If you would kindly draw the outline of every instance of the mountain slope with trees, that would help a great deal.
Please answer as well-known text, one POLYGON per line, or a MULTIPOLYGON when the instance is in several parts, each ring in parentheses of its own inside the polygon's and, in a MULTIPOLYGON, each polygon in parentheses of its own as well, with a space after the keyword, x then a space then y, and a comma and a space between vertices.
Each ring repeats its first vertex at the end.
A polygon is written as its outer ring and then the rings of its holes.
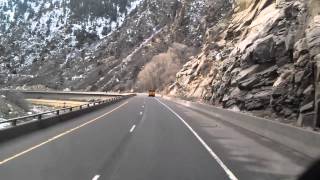
POLYGON ((313 110, 315 91, 315 63, 319 58, 319 13, 320 2, 316 0, 229 0, 123 0, 119 1, 103 0, 39 0, 1 0, 0 25, 0 82, 1 87, 23 88, 66 89, 92 91, 144 91, 152 87, 174 96, 201 99, 206 102, 237 110, 250 111, 264 110, 262 116, 279 116, 294 120, 313 110))

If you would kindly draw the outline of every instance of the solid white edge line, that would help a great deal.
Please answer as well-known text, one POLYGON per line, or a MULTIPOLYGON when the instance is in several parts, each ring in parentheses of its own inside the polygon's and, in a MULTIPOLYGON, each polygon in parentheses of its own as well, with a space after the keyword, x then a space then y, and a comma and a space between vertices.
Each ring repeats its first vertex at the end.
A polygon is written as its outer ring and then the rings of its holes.
POLYGON ((164 106, 169 110, 183 122, 187 127, 194 135, 200 142, 205 148, 209 153, 217 162, 222 168, 226 173, 230 179, 231 180, 238 180, 238 179, 233 173, 223 162, 218 156, 209 146, 198 134, 184 119, 167 105, 162 102, 157 98, 156 99, 157 101, 164 106))
POLYGON ((132 133, 136 127, 136 125, 133 125, 131 129, 130 128, 130 133, 132 133))
POLYGON ((100 175, 96 175, 91 179, 94 180, 98 180, 100 177, 100 175))

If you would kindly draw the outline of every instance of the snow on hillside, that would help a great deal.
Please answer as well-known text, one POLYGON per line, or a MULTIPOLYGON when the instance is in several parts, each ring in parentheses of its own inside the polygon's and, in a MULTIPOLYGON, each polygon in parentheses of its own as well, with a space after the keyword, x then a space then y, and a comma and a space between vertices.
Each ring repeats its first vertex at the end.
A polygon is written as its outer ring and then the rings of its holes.
POLYGON ((24 67, 32 65, 36 61, 43 59, 47 54, 51 55, 58 53, 56 49, 60 50, 67 49, 78 48, 88 43, 104 38, 122 25, 127 15, 131 13, 143 0, 112 1, 104 0, 97 1, 94 3, 88 0, 0 0, 0 35, 0 45, 9 45, 0 49, 0 64, 1 70, 19 71, 24 67))
POLYGON ((126 64, 132 60, 132 56, 136 54, 139 51, 148 43, 157 35, 162 31, 162 28, 158 30, 153 33, 150 37, 145 40, 131 53, 125 58, 124 58, 123 62, 126 64))
POLYGON ((174 19, 179 4, 177 0, 53 0, 0 0, 0 33, 4 35, 0 37, 0 87, 44 87, 52 89, 63 89, 67 88, 74 89, 96 90, 97 88, 106 90, 119 89, 113 87, 122 83, 127 87, 131 86, 135 80, 138 70, 149 60, 125 62, 138 54, 152 38, 160 34, 158 30, 174 19))

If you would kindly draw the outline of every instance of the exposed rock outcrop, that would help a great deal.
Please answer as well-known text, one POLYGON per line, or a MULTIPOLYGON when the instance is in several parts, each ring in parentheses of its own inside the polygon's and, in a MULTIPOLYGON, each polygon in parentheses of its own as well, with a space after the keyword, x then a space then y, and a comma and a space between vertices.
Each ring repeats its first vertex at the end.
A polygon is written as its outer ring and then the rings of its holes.
POLYGON ((187 63, 177 75, 177 80, 172 89, 172 94, 183 96, 201 98, 214 104, 221 104, 226 108, 237 107, 246 111, 270 109, 278 115, 288 118, 296 119, 305 108, 313 109, 314 99, 314 72, 315 62, 320 52, 319 17, 311 13, 310 1, 291 1, 254 0, 250 1, 239 1, 229 19, 230 23, 226 25, 225 21, 221 20, 215 25, 207 29, 207 34, 210 34, 211 29, 220 29, 214 32, 214 36, 206 36, 206 42, 200 54, 187 63))

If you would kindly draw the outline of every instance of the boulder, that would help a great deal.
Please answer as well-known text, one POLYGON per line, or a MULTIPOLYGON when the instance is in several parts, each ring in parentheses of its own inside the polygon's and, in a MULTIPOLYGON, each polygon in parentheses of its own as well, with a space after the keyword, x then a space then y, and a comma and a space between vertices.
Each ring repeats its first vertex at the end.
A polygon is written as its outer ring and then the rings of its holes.
POLYGON ((232 89, 230 94, 229 95, 227 94, 224 95, 222 100, 224 108, 228 108, 234 105, 237 105, 239 100, 245 93, 246 92, 242 92, 239 88, 235 87, 237 88, 232 89))
POLYGON ((205 56, 202 56, 202 57, 196 69, 193 74, 197 75, 202 74, 206 74, 210 71, 209 67, 210 67, 208 59, 207 60, 205 56))
POLYGON ((307 104, 306 104, 300 108, 300 113, 304 113, 313 111, 314 109, 314 102, 313 101, 311 102, 307 104))
POLYGON ((269 35, 265 37, 257 40, 254 43, 254 44, 247 48, 244 54, 241 58, 241 63, 242 65, 249 64, 262 64, 275 62, 275 43, 273 35, 269 35))
POLYGON ((269 56, 276 58, 277 58, 277 61, 283 57, 288 56, 288 51, 291 49, 293 49, 293 47, 290 47, 291 42, 290 38, 288 38, 292 36, 287 37, 279 36, 275 36, 274 38, 273 36, 274 44, 274 50, 271 52, 269 53, 274 53, 269 56), (286 42, 287 41, 289 42, 286 42))
POLYGON ((240 72, 235 79, 236 79, 237 82, 241 81, 254 74, 257 72, 258 72, 258 71, 260 67, 260 65, 254 65, 252 66, 251 66, 248 68, 241 70, 240 72))
POLYGON ((232 100, 228 100, 223 103, 223 107, 226 108, 233 107, 231 106, 237 105, 237 100, 235 99, 230 99, 232 100))
POLYGON ((279 66, 275 65, 273 66, 272 66, 263 71, 258 73, 258 76, 260 76, 264 78, 270 78, 272 79, 277 77, 278 75, 278 67, 279 66))
POLYGON ((300 56, 299 57, 295 63, 295 66, 303 68, 304 67, 305 67, 310 60, 309 54, 305 54, 300 56))
POLYGON ((284 107, 280 113, 282 115, 286 118, 290 117, 293 113, 294 112, 290 109, 285 107, 285 109, 284 107))
POLYGON ((312 94, 314 90, 314 85, 310 85, 303 91, 303 94, 304 96, 308 96, 312 94))
POLYGON ((260 83, 261 79, 257 76, 253 76, 240 82, 238 84, 239 89, 244 90, 251 90, 256 84, 260 83))
POLYGON ((309 52, 306 38, 303 38, 299 40, 295 43, 294 48, 294 52, 293 56, 294 60, 296 60, 301 56, 307 54, 309 52))
POLYGON ((314 101, 312 101, 304 105, 300 108, 299 118, 298 119, 298 123, 297 121, 298 126, 309 127, 314 127, 315 123, 314 119, 315 121, 314 115, 315 117, 314 108, 314 101))
POLYGON ((245 110, 250 111, 256 110, 260 110, 265 108, 265 103, 262 101, 255 99, 251 99, 250 101, 246 101, 244 105, 245 110))
POLYGON ((236 88, 233 89, 230 94, 230 97, 234 99, 241 97, 242 93, 240 89, 236 87, 236 88))
POLYGON ((270 89, 259 89, 261 90, 257 90, 255 94, 246 94, 248 95, 244 97, 244 108, 249 111, 255 110, 259 110, 264 109, 270 104, 271 94, 272 96, 272 90, 270 89))
POLYGON ((278 77, 278 66, 276 65, 274 65, 258 73, 254 74, 247 78, 239 82, 238 83, 238 87, 242 90, 250 90, 254 88, 258 88, 262 86, 269 86, 273 85, 274 82, 276 77, 278 77))
POLYGON ((266 88, 264 89, 256 90, 256 92, 253 97, 254 98, 266 99, 270 99, 270 98, 272 94, 272 89, 270 88, 266 88))
POLYGON ((286 85, 290 83, 290 78, 292 77, 293 71, 294 70, 286 70, 282 73, 281 74, 275 82, 274 81, 273 87, 276 88, 282 85, 286 85))
POLYGON ((295 84, 300 84, 305 74, 305 71, 297 71, 299 72, 295 73, 294 78, 295 84))

